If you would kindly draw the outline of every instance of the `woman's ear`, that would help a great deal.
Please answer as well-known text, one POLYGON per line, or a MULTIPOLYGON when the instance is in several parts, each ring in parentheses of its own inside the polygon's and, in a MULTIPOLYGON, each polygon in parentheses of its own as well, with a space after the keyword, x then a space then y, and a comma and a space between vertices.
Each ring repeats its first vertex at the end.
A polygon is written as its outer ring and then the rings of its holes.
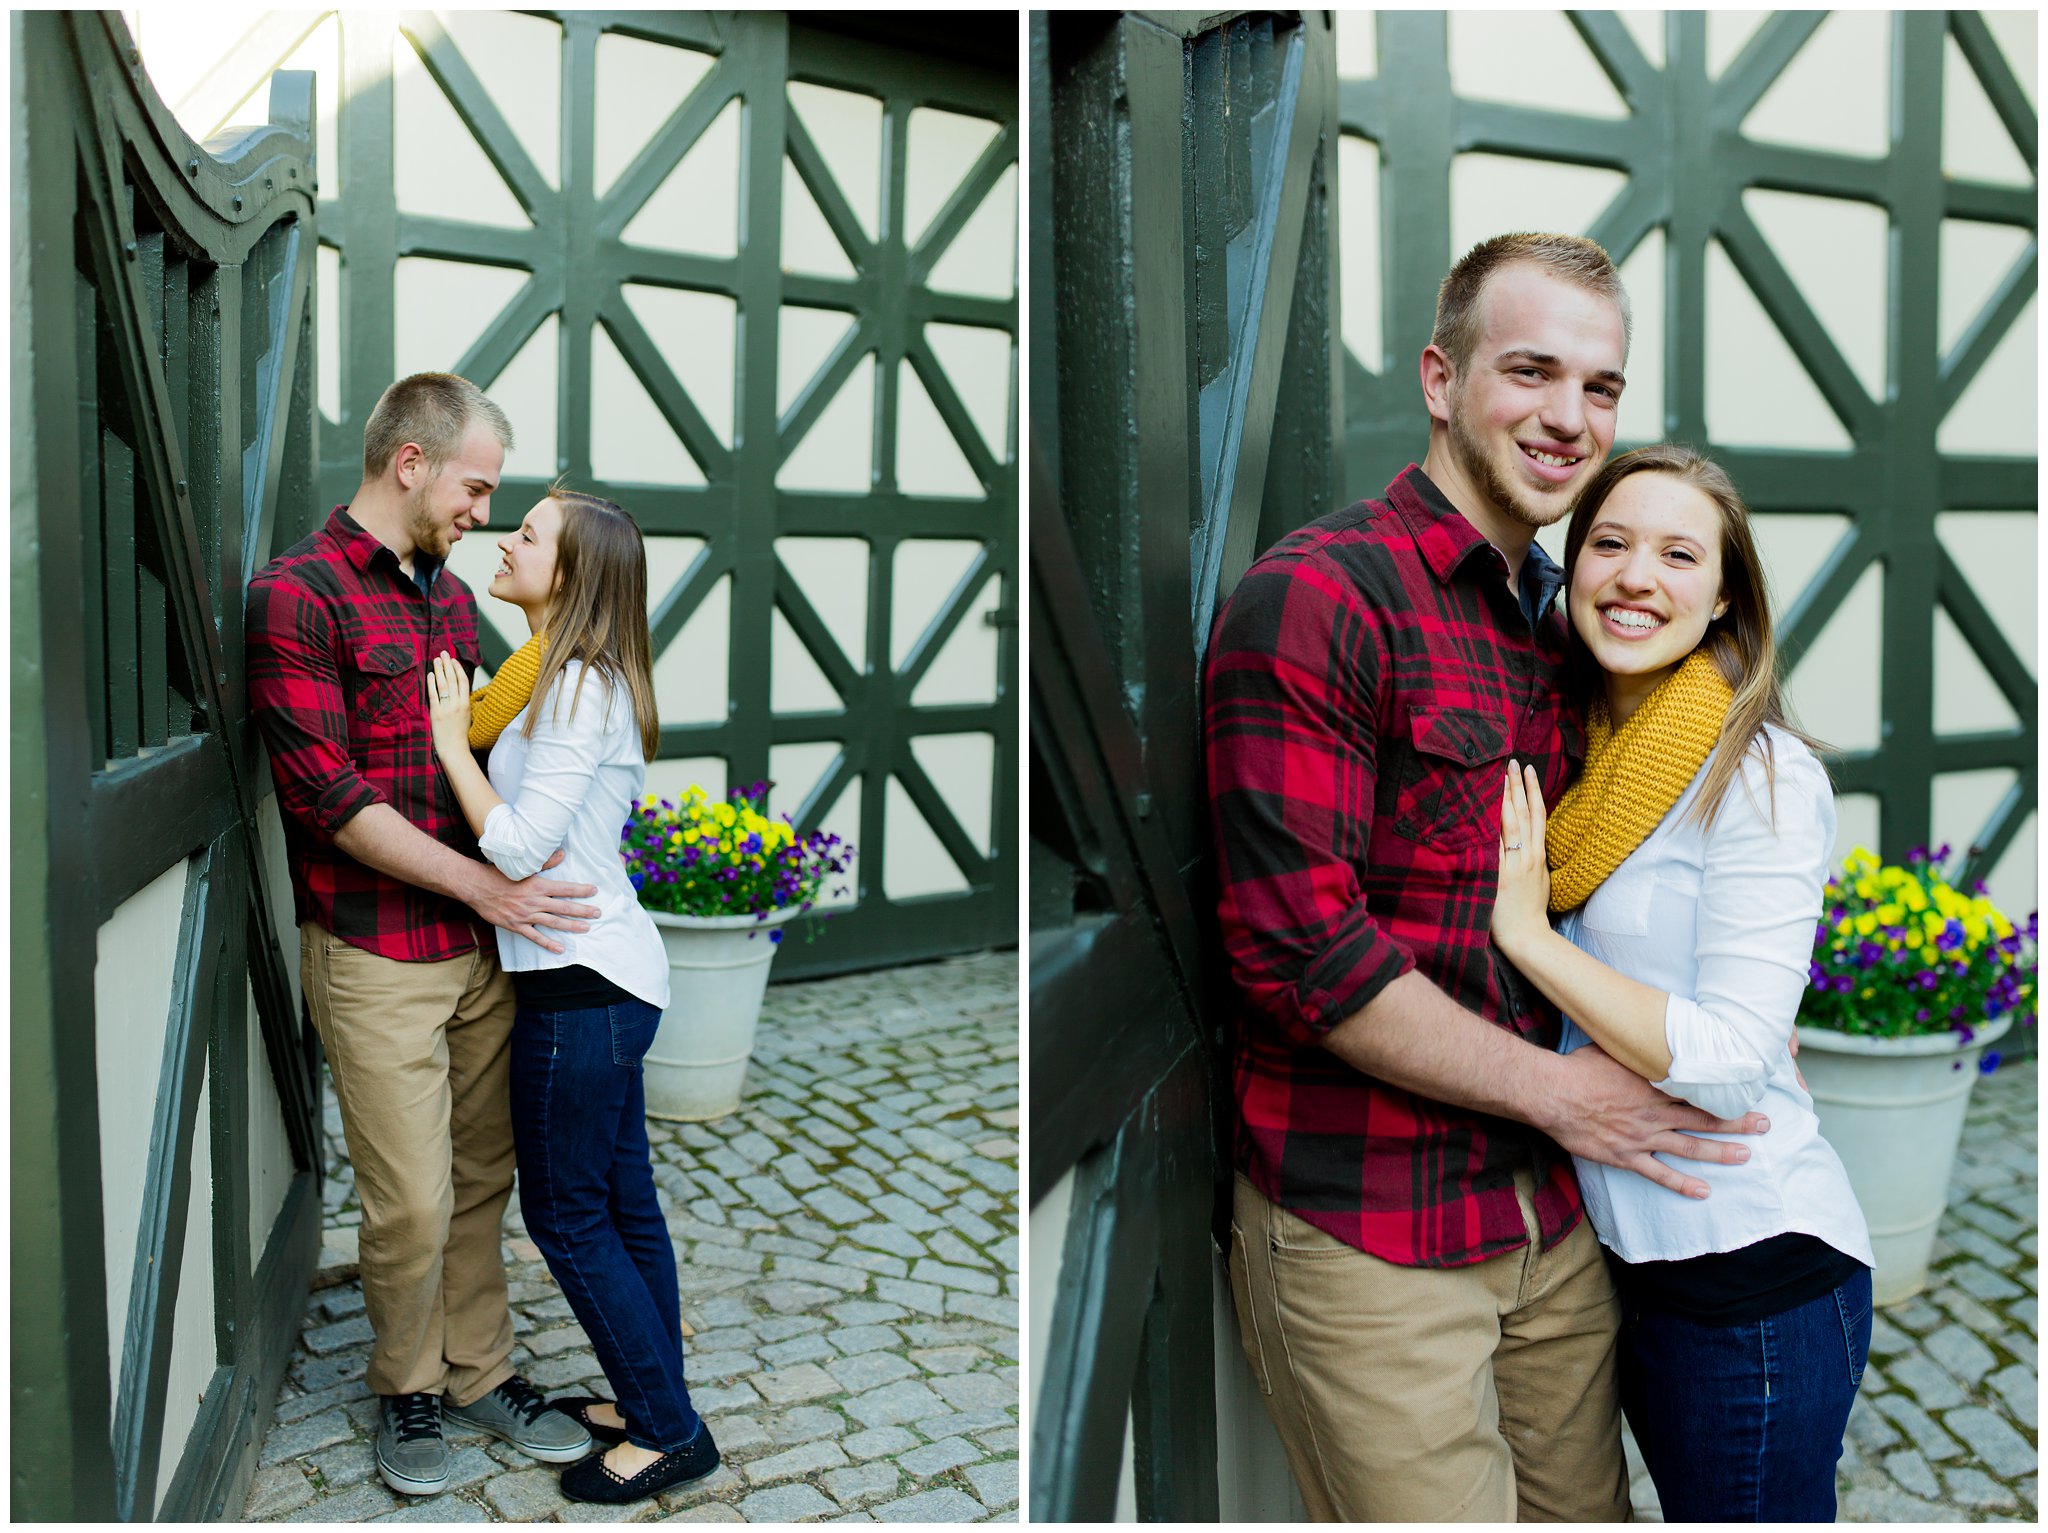
POLYGON ((1717 621, 1725 615, 1731 603, 1724 587, 1718 599, 1712 615, 1712 620, 1717 621))

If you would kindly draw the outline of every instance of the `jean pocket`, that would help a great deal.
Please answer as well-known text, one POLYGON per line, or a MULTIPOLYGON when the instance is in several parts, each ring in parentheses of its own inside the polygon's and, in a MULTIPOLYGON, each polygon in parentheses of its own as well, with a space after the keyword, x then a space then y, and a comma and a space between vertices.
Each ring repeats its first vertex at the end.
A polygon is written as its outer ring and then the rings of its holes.
POLYGON ((1866 1368, 1873 1325, 1873 1307, 1870 1273, 1863 1271, 1833 1291, 1842 1324, 1851 1390, 1858 1389, 1866 1368))
POLYGON ((608 1010, 614 1063, 623 1067, 637 1067, 651 1046, 662 1015, 660 1011, 643 1003, 613 1004, 608 1010))
POLYGON ((1251 1290, 1250 1255, 1248 1244, 1241 1230, 1233 1219, 1231 1226, 1232 1251, 1227 1265, 1239 1324, 1241 1345, 1261 1394, 1268 1396, 1273 1394, 1258 1317, 1251 1290))

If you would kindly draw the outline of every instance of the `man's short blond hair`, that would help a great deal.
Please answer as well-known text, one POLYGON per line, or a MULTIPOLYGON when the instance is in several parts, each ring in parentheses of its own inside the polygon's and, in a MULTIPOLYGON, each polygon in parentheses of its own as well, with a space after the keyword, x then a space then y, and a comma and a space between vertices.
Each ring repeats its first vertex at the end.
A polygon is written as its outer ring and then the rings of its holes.
POLYGON ((386 471, 398 450, 409 441, 421 449, 432 478, 458 453, 471 425, 480 420, 490 427, 503 449, 509 450, 513 442, 512 426, 502 409, 467 379, 448 373, 419 373, 393 383, 383 393, 369 417, 364 434, 364 477, 375 480, 386 471))
POLYGON ((1480 302, 1487 281, 1499 270, 1521 261, 1616 303, 1624 325, 1624 358, 1632 335, 1632 313, 1625 288, 1608 253, 1597 242, 1575 235, 1548 233, 1510 233, 1480 242, 1456 263, 1440 285, 1431 342, 1447 356, 1454 374, 1462 376, 1478 343, 1482 325, 1480 302))

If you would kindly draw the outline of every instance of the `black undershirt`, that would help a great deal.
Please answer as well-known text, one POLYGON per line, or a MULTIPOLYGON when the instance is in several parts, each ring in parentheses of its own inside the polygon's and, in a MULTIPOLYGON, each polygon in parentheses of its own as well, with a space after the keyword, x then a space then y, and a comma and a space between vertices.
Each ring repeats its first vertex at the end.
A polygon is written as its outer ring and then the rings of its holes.
POLYGON ((512 976, 518 1005, 528 1010, 549 1011, 592 1009, 633 1001, 638 999, 588 966, 572 965, 563 967, 514 972, 512 976))
POLYGON ((1608 1261, 1619 1293, 1636 1308, 1671 1315, 1705 1326, 1730 1326, 1749 1323, 1799 1307, 1836 1288, 1864 1264, 1808 1233, 1787 1232, 1729 1252, 1709 1253, 1683 1260, 1628 1263, 1608 1252, 1608 1261))

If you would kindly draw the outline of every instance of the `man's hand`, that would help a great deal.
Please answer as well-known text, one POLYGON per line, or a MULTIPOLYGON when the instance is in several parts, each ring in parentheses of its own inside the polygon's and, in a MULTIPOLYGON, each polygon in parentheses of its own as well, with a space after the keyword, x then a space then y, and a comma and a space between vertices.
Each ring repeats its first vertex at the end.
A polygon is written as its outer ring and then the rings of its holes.
MULTIPOLYGON (((542 927, 576 934, 589 930, 589 921, 601 915, 599 907, 575 903, 596 893, 595 886, 560 882, 534 875, 517 882, 508 879, 488 864, 477 864, 477 886, 466 901, 488 923, 525 937, 552 953, 563 953, 563 946, 544 935, 542 927)), ((543 867, 553 868, 565 855, 559 849, 543 867)))
POLYGON ((1750 1158, 1747 1146, 1693 1137, 1700 1133, 1760 1133, 1769 1130, 1769 1120, 1753 1112, 1736 1121, 1718 1119, 1693 1106, 1667 1096, 1590 1043, 1560 1058, 1556 1079, 1563 1084, 1552 1095, 1554 1110, 1537 1126, 1573 1155, 1634 1172, 1675 1192, 1702 1200, 1710 1194, 1707 1184, 1658 1160, 1653 1151, 1707 1163, 1738 1164, 1750 1158))

